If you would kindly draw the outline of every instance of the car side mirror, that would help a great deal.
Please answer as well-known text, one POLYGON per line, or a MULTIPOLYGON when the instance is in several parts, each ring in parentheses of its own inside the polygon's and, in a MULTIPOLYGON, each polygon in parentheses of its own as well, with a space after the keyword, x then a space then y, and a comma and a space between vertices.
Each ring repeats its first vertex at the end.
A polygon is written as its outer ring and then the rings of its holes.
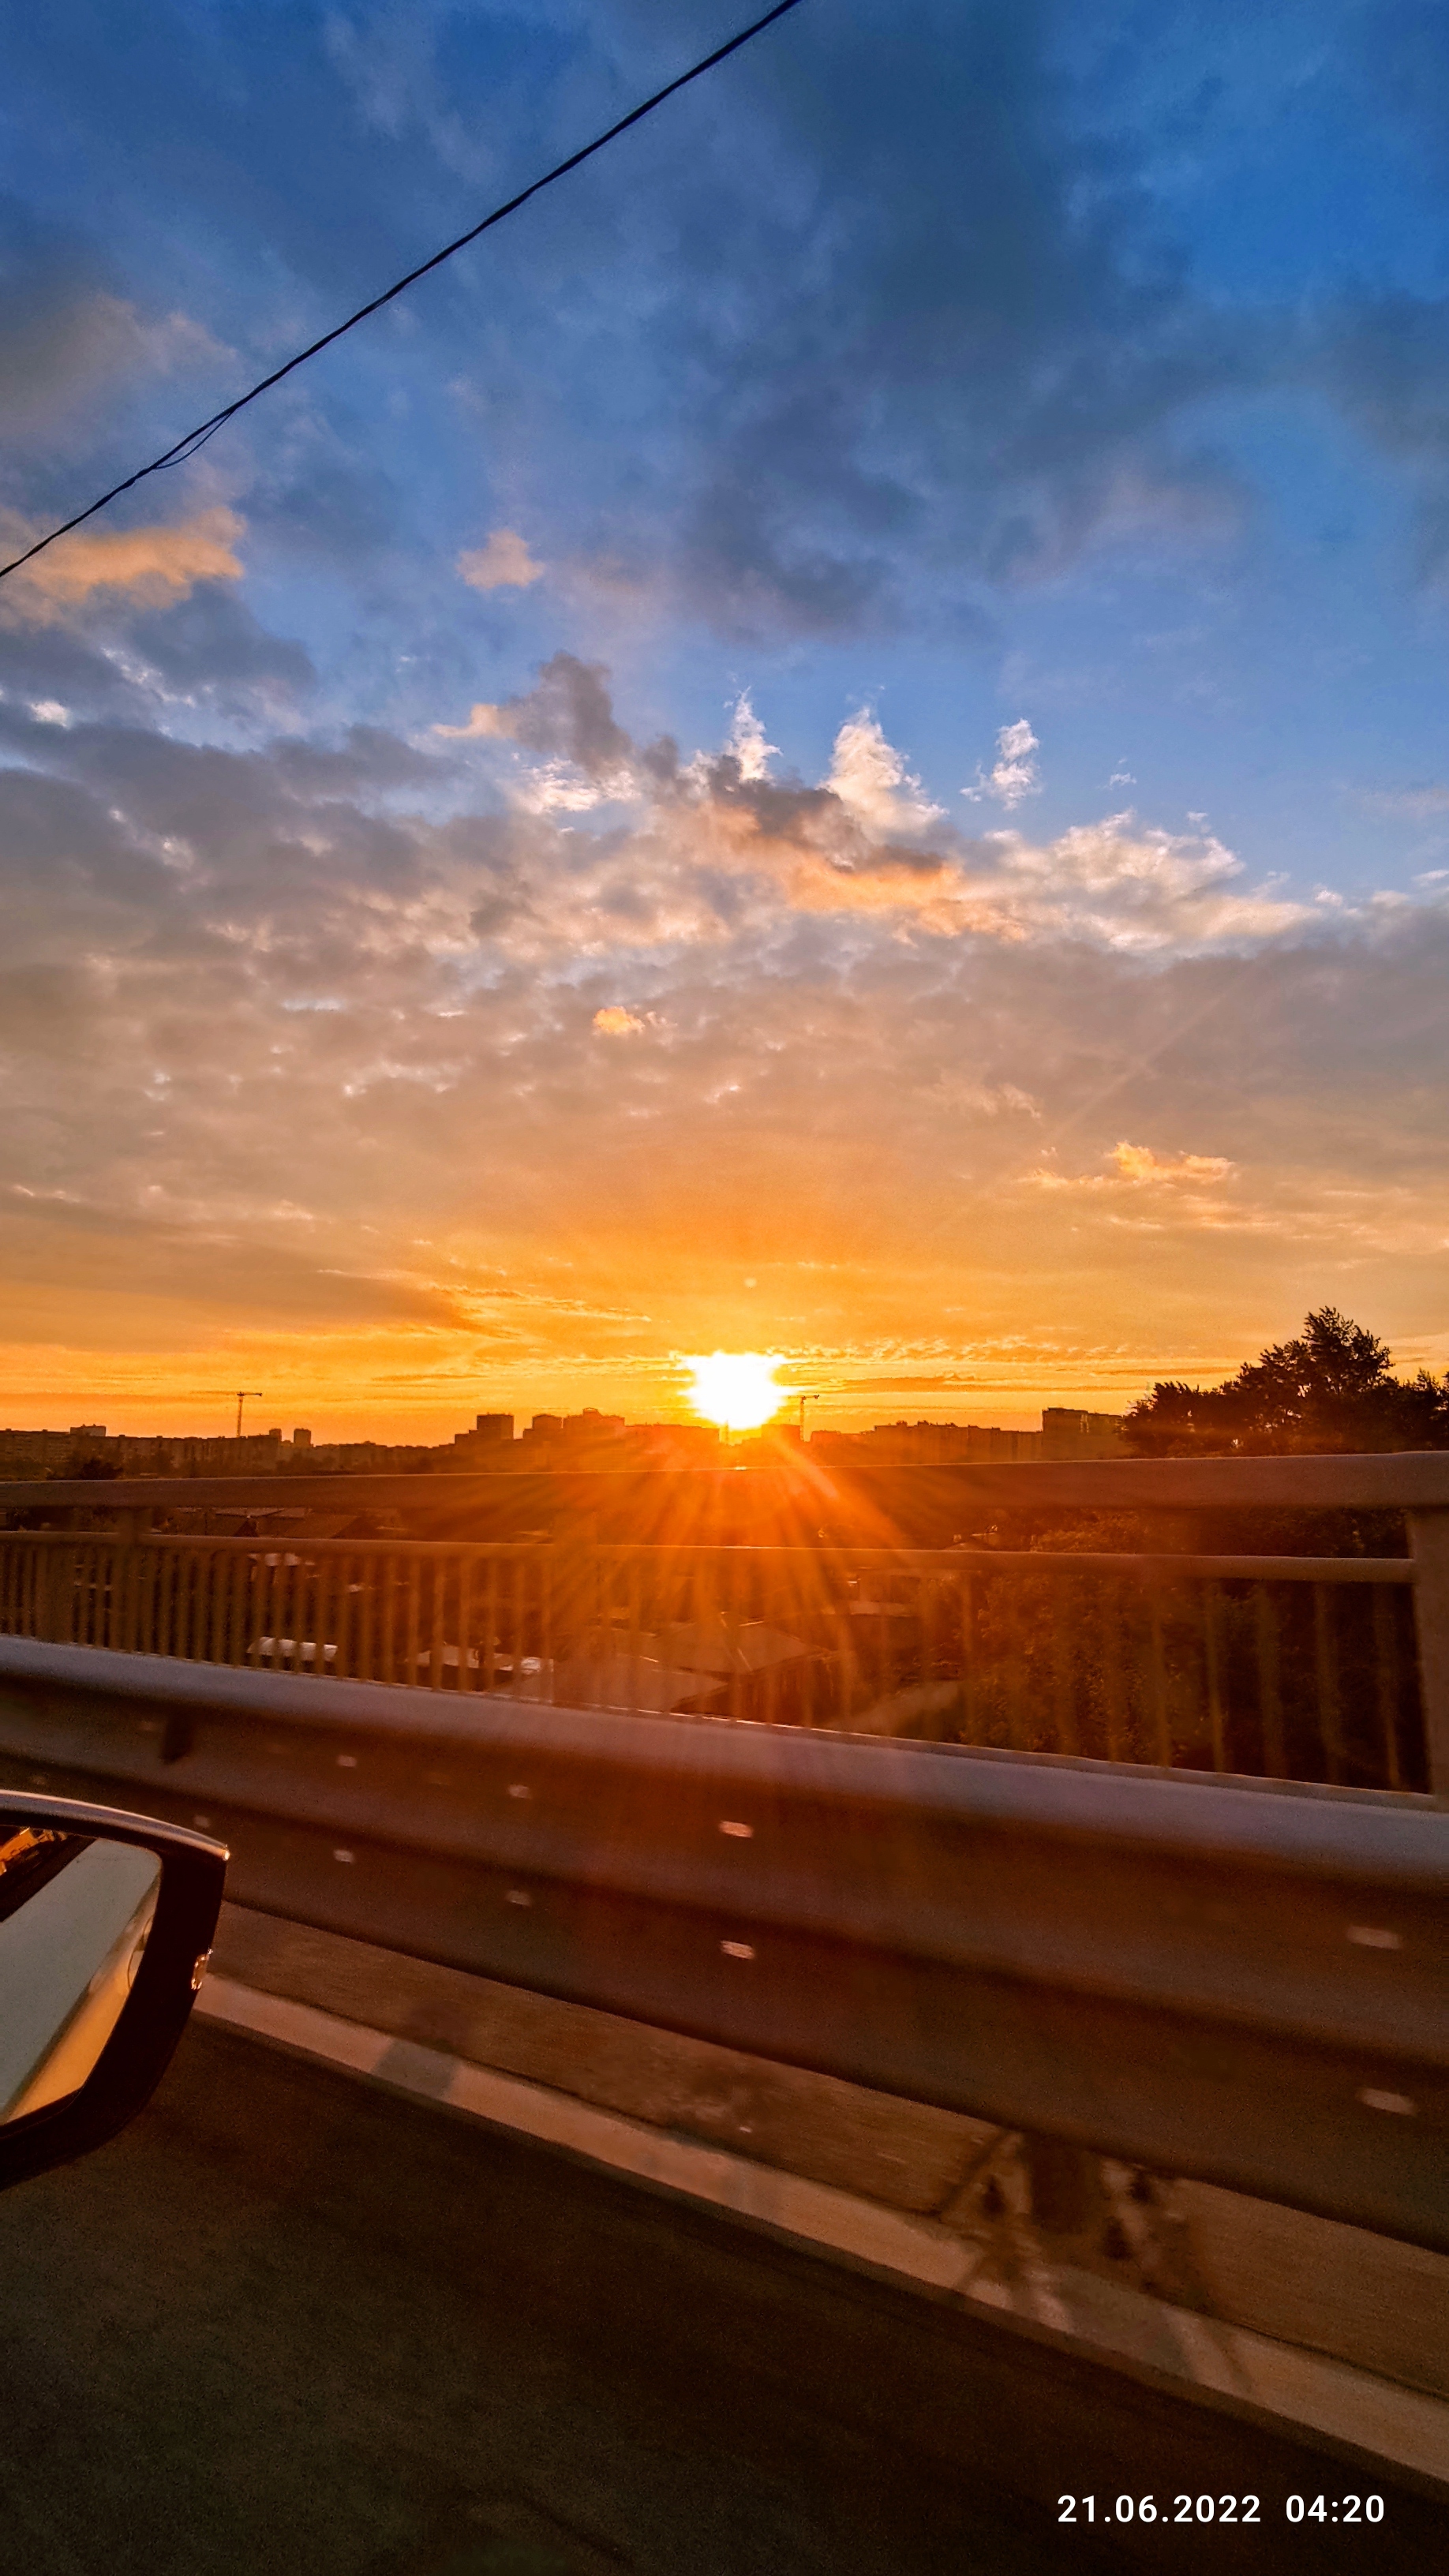
POLYGON ((144 1816, 0 1790, 0 2189, 81 2155, 116 2133, 147 2102, 179 2041, 204 1973, 219 1913, 228 1855, 223 1845, 144 1816))

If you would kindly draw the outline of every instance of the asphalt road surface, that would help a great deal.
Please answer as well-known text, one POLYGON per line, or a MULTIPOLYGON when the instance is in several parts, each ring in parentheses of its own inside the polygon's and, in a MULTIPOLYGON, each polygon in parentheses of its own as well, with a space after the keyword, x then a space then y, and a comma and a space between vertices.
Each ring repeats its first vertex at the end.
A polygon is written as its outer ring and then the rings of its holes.
POLYGON ((1096 2576, 1153 2561, 1169 2568, 1428 2569, 1443 2538, 1443 2514, 1419 2497, 1389 2490, 1384 2524, 1347 2533, 1285 2525, 1285 2493, 1382 2484, 1224 2413, 1220 2415, 521 2142, 197 2024, 150 2110, 119 2140, 79 2166, 14 2190, 0 2202, 0 2567, 8 2576, 734 2576, 1096 2576), (1256 2491, 1264 2519, 1255 2531, 1136 2527, 1126 2540, 1057 2524, 1059 2492, 1136 2493, 1256 2491))

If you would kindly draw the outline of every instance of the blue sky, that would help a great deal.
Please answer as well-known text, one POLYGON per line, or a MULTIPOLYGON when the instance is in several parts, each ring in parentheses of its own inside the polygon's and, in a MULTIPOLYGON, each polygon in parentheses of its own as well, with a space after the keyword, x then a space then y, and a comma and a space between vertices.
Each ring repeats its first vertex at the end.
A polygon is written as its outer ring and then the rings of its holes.
MULTIPOLYGON (((790 20, 113 512, 0 595, 0 863, 12 872, 12 1005, 0 1258, 13 1282, 9 1412, 195 1405, 234 1363, 358 1417, 420 1424, 472 1400, 667 1402, 675 1353, 720 1342, 779 1349, 801 1383, 921 1383, 931 1412, 1027 1420, 1040 1400, 1118 1401, 1160 1366, 1226 1365, 1330 1296, 1421 1357, 1445 1358, 1441 962, 1449 849, 1449 29, 1432 5, 972 7, 809 0, 790 20)), ((716 6, 114 9, 6 10, 0 255, 0 513, 19 537, 74 509, 733 29, 716 6)))

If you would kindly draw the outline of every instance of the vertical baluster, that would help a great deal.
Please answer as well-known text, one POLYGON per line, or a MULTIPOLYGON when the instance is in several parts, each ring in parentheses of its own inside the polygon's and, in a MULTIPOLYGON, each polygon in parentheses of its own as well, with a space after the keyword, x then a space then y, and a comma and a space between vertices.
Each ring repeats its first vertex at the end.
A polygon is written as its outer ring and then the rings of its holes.
POLYGON ((305 1616, 302 1598, 302 1569, 300 1564, 290 1564, 287 1559, 295 1552, 288 1548, 284 1536, 278 1541, 279 1611, 277 1632, 282 1644, 282 1661, 285 1669, 296 1672, 301 1666, 304 1620, 305 1616))
POLYGON ((365 1638, 369 1667, 366 1678, 385 1683, 391 1676, 393 1617, 393 1561, 391 1549, 374 1544, 369 1553, 367 1571, 368 1590, 365 1596, 365 1638))
POLYGON ((212 1612, 212 1592, 213 1558, 210 1548, 198 1542, 194 1547, 192 1571, 193 1603, 191 1626, 191 1660, 209 1662, 210 1624, 212 1612))
POLYGON ((317 1558, 317 1668, 319 1674, 339 1675, 342 1664, 341 1635, 345 1601, 344 1562, 331 1543, 322 1543, 317 1558), (327 1652, 329 1643, 334 1650, 330 1661, 327 1652))
POLYGON ((380 1605, 382 1624, 381 1680, 393 1685, 399 1680, 399 1667, 404 1649, 399 1645, 399 1628, 402 1615, 405 1560, 391 1547, 383 1561, 384 1577, 380 1605))
POLYGON ((978 1703, 975 1611, 976 1605, 976 1587, 974 1575, 967 1574, 960 1580, 960 1663, 959 1668, 960 1736, 962 1741, 973 1744, 977 1739, 977 1721, 978 1703))
POLYGON ((1313 1588, 1316 1675, 1320 1734, 1326 1759, 1326 1776, 1331 1784, 1342 1781, 1343 1755, 1338 1684, 1338 1663, 1333 1617, 1333 1597, 1329 1586, 1317 1583, 1313 1588))
POLYGON ((429 1649, 429 1685, 435 1691, 443 1688, 445 1677, 445 1614, 448 1566, 448 1559, 434 1554, 428 1561, 431 1584, 431 1619, 429 1649))
POLYGON ((261 1554, 261 1567, 264 1590, 263 1632, 270 1640, 266 1656, 267 1667, 274 1670, 280 1668, 283 1601, 283 1580, 282 1549, 264 1545, 261 1554))
POLYGON ((224 1549, 212 1548, 207 1550, 206 1589, 205 1660, 210 1664, 218 1664, 224 1660, 226 1605, 225 1582, 229 1561, 224 1549))
POLYGON ((737 1720, 744 1715, 745 1674, 743 1669, 742 1624, 740 1599, 741 1583, 741 1567, 738 1552, 732 1550, 726 1561, 722 1589, 724 1597, 724 1631, 729 1673, 728 1711, 731 1718, 737 1720))
POLYGON ((153 1652, 158 1623, 158 1590, 160 1575, 160 1551, 155 1541, 149 1541, 138 1549, 137 1593, 136 1650, 143 1653, 153 1652))
POLYGON ((1257 1586, 1256 1627, 1259 1702, 1265 1775, 1285 1779, 1287 1772, 1283 1738, 1282 1707, 1279 1674, 1279 1636, 1268 1584, 1257 1586))
POLYGON ((180 1581, 180 1559, 175 1551, 175 1540, 167 1538, 160 1547, 160 1580, 157 1584, 157 1655, 174 1656, 181 1650, 178 1635, 178 1585, 180 1581))
POLYGON ((1103 1581, 1101 1595, 1101 1630, 1104 1709, 1109 1759, 1115 1762, 1131 1759, 1130 1709, 1128 1705, 1123 1632, 1127 1613, 1128 1595, 1124 1581, 1109 1575, 1103 1581))
POLYGON ((855 1669, 853 1626, 850 1610, 851 1595, 847 1584, 836 1615, 838 1670, 838 1698, 837 1721, 842 1728, 848 1727, 853 1705, 855 1669))
POLYGON ((1059 1752, 1074 1755, 1080 1752, 1076 1699, 1077 1664, 1073 1653, 1074 1633, 1079 1624, 1080 1586, 1072 1577, 1053 1580, 1051 1599, 1053 1629, 1054 1709, 1056 1748, 1059 1752))
POLYGON ((1397 1714, 1397 1654, 1394 1627, 1394 1602, 1388 1585, 1376 1584, 1373 1588, 1373 1621, 1376 1694, 1379 1723, 1384 1745, 1388 1788, 1398 1790, 1403 1786, 1399 1754, 1397 1714))
POLYGON ((1203 1625, 1206 1683, 1214 1769, 1218 1774, 1227 1771, 1225 1724, 1221 1673, 1220 1598, 1218 1586, 1208 1579, 1202 1586, 1203 1625))
POLYGON ((642 1593, 641 1568, 637 1554, 632 1549, 625 1561, 625 1574, 628 1628, 629 1702, 631 1709, 638 1710, 641 1701, 642 1669, 642 1593))
POLYGON ((1173 1760, 1162 1614, 1162 1584, 1154 1574, 1149 1583, 1149 1610, 1150 1622, 1149 1665, 1152 1709, 1157 1760, 1162 1767, 1172 1767, 1173 1760))
POLYGON ((332 1563, 332 1619, 336 1651, 330 1668, 336 1678, 350 1675, 354 1628, 352 1584, 354 1561, 350 1552, 339 1552, 332 1563))
POLYGON ((215 1660, 212 1650, 214 1624, 216 1612, 216 1580, 218 1563, 214 1549, 208 1545, 197 1550, 198 1612, 194 1633, 197 1641, 197 1660, 208 1663, 215 1660))
POLYGON ((405 1671, 402 1678, 409 1683, 416 1683, 419 1677, 418 1669, 421 1655, 420 1601, 422 1562, 416 1552, 411 1552, 407 1558, 405 1671))
POLYGON ((219 1637, 218 1658, 222 1664, 233 1668, 240 1660, 240 1601, 243 1590, 245 1559, 239 1547, 233 1542, 224 1551, 221 1568, 221 1589, 222 1607, 219 1637))
POLYGON ((299 1548, 287 1549, 284 1545, 283 1556, 292 1555, 298 1560, 285 1568, 287 1611, 284 1632, 290 1643, 288 1670, 308 1673, 313 1667, 306 1657, 305 1649, 310 1643, 315 1658, 315 1641, 310 1603, 309 1570, 299 1548))
POLYGON ((374 1548, 363 1546, 356 1560, 362 1587, 356 1606, 357 1665, 358 1678, 374 1682, 379 1676, 378 1608, 379 1598, 379 1558, 374 1548))
POLYGON ((477 1549, 470 1547, 460 1555, 458 1578, 458 1650, 457 1689, 472 1693, 477 1686, 475 1665, 470 1660, 473 1625, 473 1592, 477 1549))
POLYGON ((481 1641, 481 1677, 484 1690, 490 1693, 496 1686, 496 1639, 498 1612, 498 1560, 490 1550, 486 1560, 485 1575, 484 1629, 481 1641))
POLYGON ((1006 1637, 1006 1719, 1009 1742, 1013 1749, 1024 1749, 1025 1695, 1025 1657, 1022 1630, 1020 1584, 1014 1573, 1003 1578, 1004 1621, 1006 1637))
MULTIPOLYGON (((561 1588, 559 1581, 560 1548, 555 1542, 539 1552, 538 1577, 540 1621, 540 1653, 547 1689, 539 1694, 553 1704, 556 1698, 555 1669, 556 1665, 555 1644, 561 1637, 561 1619, 556 1622, 556 1590, 561 1588)), ((525 1567, 522 1559, 516 1561, 515 1598, 521 1601, 525 1567)), ((521 1646, 515 1656, 515 1673, 517 1677, 521 1658, 521 1646)), ((517 1632, 522 1635, 521 1618, 517 1632)))
POLYGON ((187 1581, 188 1565, 185 1549, 173 1539, 167 1551, 168 1581, 166 1652, 169 1658, 183 1660, 187 1659, 189 1602, 187 1581))

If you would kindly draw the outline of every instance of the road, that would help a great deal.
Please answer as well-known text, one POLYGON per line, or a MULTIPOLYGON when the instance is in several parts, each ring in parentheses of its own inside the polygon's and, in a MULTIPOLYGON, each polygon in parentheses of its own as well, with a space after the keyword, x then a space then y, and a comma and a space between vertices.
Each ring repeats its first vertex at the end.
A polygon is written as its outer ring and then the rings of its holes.
POLYGON ((1286 2527, 1286 2492, 1381 2484, 1248 2426, 519 2141, 319 2069, 223 2031, 194 2025, 151 2110, 107 2150, 0 2200, 5 2332, 0 2351, 0 2518, 5 2576, 658 2576, 1094 2576, 1135 2566, 1409 2569, 1433 2564, 1442 2509, 1391 2490, 1383 2525, 1350 2533, 1286 2527), (1056 2524, 1058 2492, 1254 2491, 1263 2497, 1263 2526, 1236 2533, 1161 2525, 1114 2540, 1056 2524))

